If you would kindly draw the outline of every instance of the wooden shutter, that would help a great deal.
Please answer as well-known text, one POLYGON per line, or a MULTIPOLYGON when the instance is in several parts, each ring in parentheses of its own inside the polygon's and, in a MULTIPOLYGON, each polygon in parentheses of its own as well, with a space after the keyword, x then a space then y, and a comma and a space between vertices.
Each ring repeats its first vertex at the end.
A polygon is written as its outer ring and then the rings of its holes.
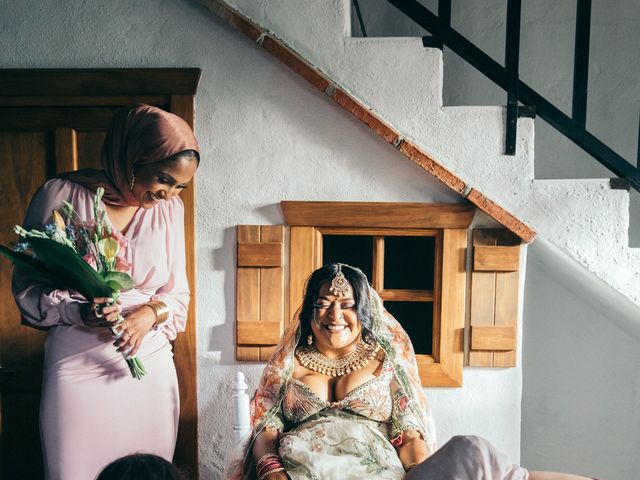
POLYGON ((468 366, 514 367, 516 362, 517 323, 519 286, 520 240, 508 231, 501 229, 475 229, 473 235, 474 257, 471 283, 470 346, 468 360, 468 366))
POLYGON ((267 361, 271 355, 282 334, 286 316, 285 299, 285 227, 281 225, 271 226, 257 226, 243 225, 237 227, 236 313, 236 359, 240 361, 267 361))

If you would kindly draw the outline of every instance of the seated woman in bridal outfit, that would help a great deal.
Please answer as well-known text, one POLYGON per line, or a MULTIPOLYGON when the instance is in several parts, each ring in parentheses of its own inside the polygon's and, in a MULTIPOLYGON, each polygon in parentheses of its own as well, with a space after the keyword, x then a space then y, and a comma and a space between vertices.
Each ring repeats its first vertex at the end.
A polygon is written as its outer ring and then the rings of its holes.
POLYGON ((359 269, 343 264, 328 264, 312 273, 308 281, 303 303, 264 371, 252 404, 252 434, 232 452, 224 475, 225 479, 292 480, 366 479, 487 480, 585 480, 585 477, 547 472, 528 472, 525 468, 512 464, 486 440, 472 436, 456 436, 439 449, 436 448, 434 424, 419 378, 414 352, 409 338, 398 322, 384 309, 377 293, 370 287, 366 277, 359 269))

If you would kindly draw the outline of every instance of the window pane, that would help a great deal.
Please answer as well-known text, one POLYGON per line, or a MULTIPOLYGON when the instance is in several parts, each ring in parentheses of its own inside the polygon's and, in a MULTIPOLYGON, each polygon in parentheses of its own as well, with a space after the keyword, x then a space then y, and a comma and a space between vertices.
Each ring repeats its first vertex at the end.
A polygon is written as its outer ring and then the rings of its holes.
POLYGON ((416 354, 423 354, 432 355, 433 316, 433 306, 432 302, 408 302, 386 301, 384 303, 385 308, 396 318, 406 331, 412 342, 416 354))
POLYGON ((343 235, 324 235, 323 237, 323 264, 332 263, 345 263, 360 268, 371 282, 373 254, 373 236, 343 235))
POLYGON ((387 236, 385 240, 384 281, 384 289, 398 289, 433 290, 434 283, 435 237, 421 237, 387 236))

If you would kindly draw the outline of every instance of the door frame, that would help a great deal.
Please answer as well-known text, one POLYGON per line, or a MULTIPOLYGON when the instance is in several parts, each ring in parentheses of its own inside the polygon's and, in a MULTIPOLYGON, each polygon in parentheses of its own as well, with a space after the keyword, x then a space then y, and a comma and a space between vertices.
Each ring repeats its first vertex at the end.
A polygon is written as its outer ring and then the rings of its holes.
MULTIPOLYGON (((199 68, 150 68, 146 69, 0 69, 0 107, 4 110, 14 107, 87 107, 124 106, 140 102, 159 106, 181 117, 193 128, 194 124, 194 99, 201 73, 199 68)), ((198 425, 196 342, 195 223, 195 188, 189 188, 181 195, 185 208, 185 236, 187 275, 191 291, 186 331, 178 336, 174 343, 174 358, 178 377, 181 404, 178 435, 174 460, 177 465, 194 478, 198 478, 198 425)), ((0 120, 0 127, 10 129, 12 124, 38 124, 42 119, 4 115, 0 120)), ((66 157, 66 171, 77 167, 73 159, 66 157)))

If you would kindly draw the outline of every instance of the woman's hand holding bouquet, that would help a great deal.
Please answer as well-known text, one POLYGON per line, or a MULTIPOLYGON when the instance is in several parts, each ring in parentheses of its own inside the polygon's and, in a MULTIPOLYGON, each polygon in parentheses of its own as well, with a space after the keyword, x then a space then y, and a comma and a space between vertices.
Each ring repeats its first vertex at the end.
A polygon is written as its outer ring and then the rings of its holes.
POLYGON ((103 188, 98 188, 94 200, 94 219, 82 221, 70 203, 65 202, 61 209, 67 218, 66 224, 59 210, 53 210, 52 221, 44 227, 44 231, 34 230, 28 231, 17 225, 14 230, 22 239, 11 249, 0 245, 0 252, 14 262, 26 266, 39 273, 54 277, 61 286, 77 291, 89 301, 83 309, 82 320, 88 327, 108 327, 115 339, 114 344, 123 355, 134 378, 139 379, 146 373, 142 363, 135 355, 145 334, 150 330, 156 320, 152 308, 143 307, 128 315, 126 321, 121 314, 120 304, 117 299, 120 292, 133 288, 136 284, 128 272, 131 268, 126 260, 127 240, 122 234, 111 227, 106 220, 106 211, 99 206, 104 192, 103 188))
POLYGON ((94 298, 92 302, 85 304, 81 310, 82 321, 89 327, 94 327, 99 328, 103 327, 110 328, 116 326, 120 320, 121 315, 120 300, 118 300, 114 303, 113 298, 109 297, 104 297, 100 298, 94 298))
POLYGON ((139 348, 143 338, 152 328, 156 321, 156 317, 154 312, 150 307, 144 306, 129 314, 126 319, 121 325, 124 330, 123 335, 115 340, 114 344, 120 352, 128 352, 129 355, 135 355, 139 348))

